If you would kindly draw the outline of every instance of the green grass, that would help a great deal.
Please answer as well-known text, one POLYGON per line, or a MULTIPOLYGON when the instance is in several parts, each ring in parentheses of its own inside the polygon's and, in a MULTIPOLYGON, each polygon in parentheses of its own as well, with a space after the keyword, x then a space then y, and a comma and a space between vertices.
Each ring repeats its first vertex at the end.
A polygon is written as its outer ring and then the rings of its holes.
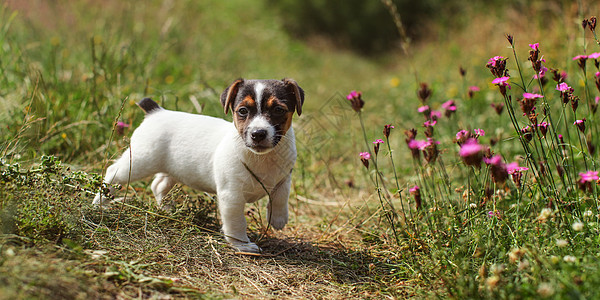
MULTIPOLYGON (((6 5, 0 8, 0 258, 0 298, 215 298, 380 298, 384 297, 537 298, 551 293, 554 298, 595 298, 599 275, 597 193, 578 190, 578 171, 597 170, 598 153, 587 150, 583 138, 571 124, 577 118, 588 117, 587 139, 598 148, 596 116, 588 111, 587 101, 600 93, 595 89, 591 60, 585 79, 572 57, 584 53, 600 52, 588 29, 584 37, 580 24, 582 17, 597 14, 599 6, 535 2, 524 8, 515 4, 490 18, 483 3, 465 7, 460 29, 433 24, 426 37, 409 45, 409 52, 367 57, 336 47, 320 36, 301 41, 283 31, 283 14, 265 1, 149 1, 145 3, 72 1, 58 4, 35 3, 6 5), (149 95, 168 108, 196 113, 191 97, 199 100, 203 114, 224 117, 218 98, 221 91, 236 78, 295 78, 308 94, 302 116, 294 119, 299 154, 290 201, 290 224, 281 232, 265 231, 265 200, 247 207, 250 235, 265 250, 264 257, 236 256, 221 237, 214 196, 178 187, 169 196, 176 209, 166 213, 155 206, 146 181, 126 186, 127 200, 103 211, 90 207, 93 194, 101 187, 100 175, 108 162, 126 148, 129 135, 144 115, 133 103, 149 95), (498 117, 488 105, 504 101, 484 64, 495 54, 508 57, 514 103, 521 94, 520 76, 529 79, 533 73, 528 58, 529 43, 539 42, 548 67, 568 71, 568 82, 582 99, 578 116, 563 110, 552 80, 543 88, 558 129, 574 152, 566 154, 569 181, 561 182, 552 157, 563 155, 556 143, 541 138, 528 144, 547 154, 524 149, 506 111, 498 117), (510 179, 504 184, 494 183, 485 164, 480 169, 464 166, 453 139, 457 130, 483 128, 487 134, 478 140, 485 145, 498 138, 491 151, 530 167, 519 189, 510 179), (455 99, 459 111, 451 118, 440 117, 434 133, 441 154, 434 165, 412 158, 401 132, 416 127, 419 139, 425 139, 416 91, 420 82, 427 82, 434 92, 427 104, 437 111, 446 100, 455 99), (358 158, 391 122, 395 127, 377 157, 378 176, 373 159, 367 171, 358 158), (361 90, 366 103, 360 115, 354 112, 344 96, 351 90, 361 90), (417 210, 409 189, 416 184, 421 187, 424 209, 417 210), (551 185, 533 166, 544 160, 556 183, 551 185), (518 60, 513 57, 503 33, 514 33, 518 60), (121 135, 112 128, 117 120, 133 125, 121 135), (470 100, 466 95, 467 87, 475 85, 482 89, 470 100), (549 217, 539 217, 545 207, 551 208, 549 217), (582 231, 571 226, 579 221, 584 225, 582 231), (461 66, 468 72, 462 77, 458 74, 461 66), (518 73, 516 61, 524 68, 518 73)), ((528 124, 515 103, 515 118, 520 126, 528 124)), ((535 81, 526 85, 532 92, 535 81)))

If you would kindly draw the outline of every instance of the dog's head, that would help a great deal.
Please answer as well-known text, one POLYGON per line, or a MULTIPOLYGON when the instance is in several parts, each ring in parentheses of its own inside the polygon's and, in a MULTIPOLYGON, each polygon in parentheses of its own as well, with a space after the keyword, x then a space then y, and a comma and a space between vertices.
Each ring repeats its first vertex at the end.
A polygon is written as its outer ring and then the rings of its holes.
POLYGON ((293 79, 273 80, 251 80, 237 79, 221 94, 221 101, 226 115, 230 109, 233 114, 233 122, 246 146, 253 152, 259 154, 267 153, 275 147, 290 128, 294 111, 300 116, 304 99, 304 92, 293 79))

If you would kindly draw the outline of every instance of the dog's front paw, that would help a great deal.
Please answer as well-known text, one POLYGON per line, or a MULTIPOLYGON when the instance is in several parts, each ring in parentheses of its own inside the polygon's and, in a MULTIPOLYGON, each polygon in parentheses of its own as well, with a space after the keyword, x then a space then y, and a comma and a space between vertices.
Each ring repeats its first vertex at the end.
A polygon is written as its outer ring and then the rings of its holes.
POLYGON ((236 249, 236 252, 238 252, 242 254, 244 253, 259 254, 262 252, 262 249, 252 242, 232 242, 232 246, 236 249))
POLYGON ((286 213, 279 215, 274 214, 269 218, 269 222, 272 227, 277 230, 280 230, 284 228, 288 221, 288 216, 287 211, 286 213))

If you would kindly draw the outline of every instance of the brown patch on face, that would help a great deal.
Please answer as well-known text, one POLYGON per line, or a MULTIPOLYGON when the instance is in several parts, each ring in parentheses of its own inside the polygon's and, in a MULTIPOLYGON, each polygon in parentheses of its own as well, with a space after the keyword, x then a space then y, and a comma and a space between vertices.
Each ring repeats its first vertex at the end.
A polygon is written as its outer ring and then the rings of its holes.
POLYGON ((293 111, 291 112, 286 113, 286 118, 285 122, 281 125, 281 130, 283 133, 285 135, 291 126, 292 123, 293 111))
POLYGON ((237 128, 239 133, 243 136, 248 122, 249 124, 251 118, 256 112, 256 101, 249 95, 241 100, 234 108, 234 117, 233 119, 235 127, 237 128), (246 109, 246 114, 241 113, 240 110, 242 107, 246 109))
POLYGON ((294 113, 294 108, 290 108, 286 103, 280 100, 274 96, 272 96, 267 99, 265 108, 269 113, 269 119, 272 123, 278 130, 277 134, 282 136, 285 135, 291 126, 292 122, 292 118, 294 113), (280 108, 284 109, 284 113, 279 113, 276 111, 280 108))

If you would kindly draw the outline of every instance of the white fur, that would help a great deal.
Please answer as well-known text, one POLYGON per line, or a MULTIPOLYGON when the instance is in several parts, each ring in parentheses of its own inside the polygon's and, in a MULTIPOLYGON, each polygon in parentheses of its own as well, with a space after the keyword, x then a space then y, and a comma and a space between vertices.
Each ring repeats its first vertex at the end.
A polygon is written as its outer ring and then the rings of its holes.
POLYGON ((263 83, 259 82, 257 82, 254 87, 255 89, 255 100, 257 107, 257 112, 259 116, 262 112, 262 99, 263 93, 265 86, 263 83))
MULTIPOLYGON (((244 206, 265 196, 266 192, 261 185, 246 168, 244 164, 258 177, 269 193, 272 201, 268 206, 269 223, 276 229, 282 229, 288 221, 288 200, 291 183, 291 171, 296 161, 296 153, 294 133, 292 127, 276 146, 269 153, 254 154, 244 143, 233 123, 220 119, 211 117, 160 109, 150 113, 132 135, 130 146, 118 160, 106 170, 105 182, 111 184, 124 184, 155 175, 151 188, 159 204, 175 183, 179 182, 198 190, 217 194, 225 238, 240 252, 260 252, 258 246, 249 240, 246 233, 247 226, 244 214, 244 206)), ((93 205, 102 205, 106 201, 101 194, 96 194, 93 205)), ((266 119, 262 119, 250 126, 265 126, 266 119)))

